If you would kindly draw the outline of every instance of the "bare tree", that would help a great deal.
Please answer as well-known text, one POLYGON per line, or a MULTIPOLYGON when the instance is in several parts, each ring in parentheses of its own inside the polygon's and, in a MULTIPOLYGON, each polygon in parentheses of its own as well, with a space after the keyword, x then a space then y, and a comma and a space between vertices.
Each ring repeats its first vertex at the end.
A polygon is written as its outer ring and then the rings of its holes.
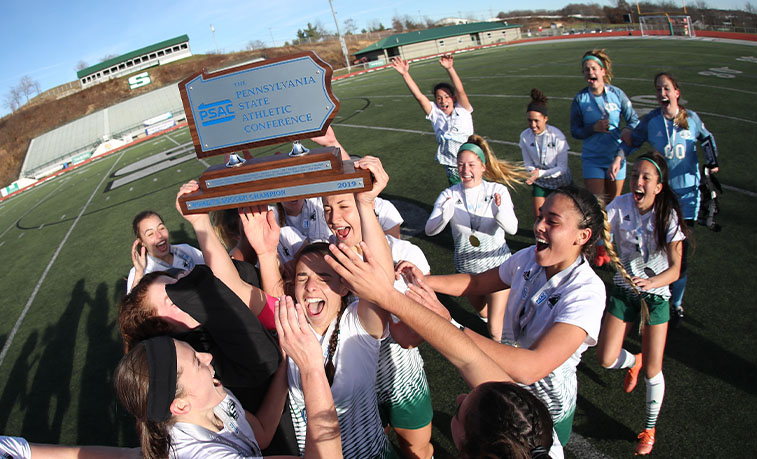
POLYGON ((344 26, 345 35, 349 35, 354 33, 357 29, 355 22, 352 18, 349 18, 344 21, 343 28, 344 26))
POLYGON ((392 19, 392 29, 397 32, 401 32, 404 30, 404 26, 403 22, 401 18, 395 15, 392 19))
POLYGON ((39 83, 27 75, 26 75, 21 78, 17 87, 18 92, 24 96, 27 103, 29 100, 29 98, 35 90, 38 95, 39 93, 39 83))
POLYGON ((89 65, 83 60, 79 60, 76 65, 75 64, 74 70, 78 72, 88 67, 89 65))
POLYGON ((261 49, 265 48, 266 46, 264 42, 260 40, 251 40, 246 44, 246 49, 250 51, 252 50, 261 49))
POLYGON ((7 108, 12 112, 15 112, 21 105, 21 95, 19 92, 17 87, 12 87, 7 94, 4 95, 3 100, 3 106, 7 108))
POLYGON ((751 14, 755 14, 756 10, 755 6, 750 2, 746 2, 744 9, 747 13, 751 14))
POLYGON ((118 55, 114 54, 107 54, 102 57, 101 57, 99 61, 102 62, 104 62, 113 58, 118 57, 118 55))

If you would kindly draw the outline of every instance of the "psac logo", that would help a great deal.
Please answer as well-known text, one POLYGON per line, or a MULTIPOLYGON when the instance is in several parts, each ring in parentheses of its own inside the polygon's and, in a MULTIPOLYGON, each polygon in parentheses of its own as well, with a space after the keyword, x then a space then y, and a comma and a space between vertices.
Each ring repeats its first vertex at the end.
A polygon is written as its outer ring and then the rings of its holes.
POLYGON ((202 126, 207 126, 232 121, 235 117, 234 112, 232 109, 232 102, 228 99, 224 100, 206 104, 202 104, 198 106, 200 118, 202 126))

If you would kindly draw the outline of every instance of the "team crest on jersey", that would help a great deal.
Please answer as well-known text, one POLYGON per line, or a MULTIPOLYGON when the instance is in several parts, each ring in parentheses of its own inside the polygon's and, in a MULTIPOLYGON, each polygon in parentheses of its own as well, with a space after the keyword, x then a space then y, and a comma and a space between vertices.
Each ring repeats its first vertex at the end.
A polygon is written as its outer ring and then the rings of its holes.
POLYGON ((619 110, 619 108, 617 104, 613 102, 607 102, 604 104, 605 108, 608 112, 617 111, 619 110))
POLYGON ((550 307, 550 308, 554 308, 554 307, 559 300, 561 296, 560 292, 555 294, 549 297, 547 301, 550 307))
POLYGON ((684 130, 679 132, 679 136, 683 139, 688 140, 693 138, 693 136, 690 130, 684 130))
POLYGON ((547 296, 546 292, 542 292, 539 296, 535 301, 535 302, 537 305, 541 305, 547 298, 547 296))

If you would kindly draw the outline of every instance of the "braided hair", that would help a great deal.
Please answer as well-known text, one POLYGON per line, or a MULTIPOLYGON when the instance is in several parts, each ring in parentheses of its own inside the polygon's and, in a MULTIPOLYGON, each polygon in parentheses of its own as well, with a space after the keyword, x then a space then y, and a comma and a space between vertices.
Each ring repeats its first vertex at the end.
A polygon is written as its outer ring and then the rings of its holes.
MULTIPOLYGON (((339 340, 339 333, 341 318, 349 302, 349 295, 342 295, 340 308, 336 318, 335 326, 329 341, 325 365, 325 372, 330 386, 333 384, 336 368, 333 361, 337 348, 339 340)), ((296 263, 299 263, 304 255, 313 254, 322 257, 326 255, 330 255, 329 248, 329 244, 324 242, 316 242, 303 247, 297 256, 296 263)))
POLYGON ((462 422, 464 429, 464 438, 460 448, 461 457, 468 459, 489 458, 493 459, 510 458, 526 459, 546 457, 553 442, 552 432, 553 424, 549 411, 542 401, 525 389, 511 382, 487 382, 477 387, 477 404, 470 409, 462 422))
POLYGON ((590 228, 592 234, 582 249, 582 253, 589 259, 593 258, 596 245, 601 238, 612 264, 628 284, 640 298, 641 302, 642 327, 649 319, 649 312, 645 301, 641 296, 641 292, 623 266, 612 243, 611 236, 611 226, 601 200, 588 190, 573 185, 569 185, 555 189, 555 192, 570 197, 582 219, 579 223, 579 229, 590 228))

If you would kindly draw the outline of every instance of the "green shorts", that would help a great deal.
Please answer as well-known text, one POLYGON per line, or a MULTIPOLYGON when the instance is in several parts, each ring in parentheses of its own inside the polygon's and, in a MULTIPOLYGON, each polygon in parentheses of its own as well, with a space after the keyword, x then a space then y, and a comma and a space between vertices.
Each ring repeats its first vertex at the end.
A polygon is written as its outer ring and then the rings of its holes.
POLYGON ((546 197, 554 191, 555 190, 548 189, 540 186, 535 183, 533 184, 532 185, 532 196, 535 197, 546 197))
MULTIPOLYGON (((634 322, 639 320, 641 307, 640 298, 633 293, 631 293, 622 288, 615 286, 607 301, 607 312, 620 319, 626 322, 634 322)), ((649 325, 657 325, 666 323, 670 320, 669 301, 660 296, 646 293, 642 293, 649 309, 650 319, 649 325)))
POLYGON ((574 406, 570 413, 564 418, 560 421, 554 424, 554 429, 562 446, 565 446, 568 442, 570 438, 572 431, 572 426, 575 413, 575 408, 574 406))
POLYGON ((383 426, 388 424, 396 428, 411 430, 419 429, 431 423, 433 416, 433 411, 430 394, 427 385, 425 389, 412 400, 407 400, 402 403, 388 404, 379 404, 379 411, 383 426))

